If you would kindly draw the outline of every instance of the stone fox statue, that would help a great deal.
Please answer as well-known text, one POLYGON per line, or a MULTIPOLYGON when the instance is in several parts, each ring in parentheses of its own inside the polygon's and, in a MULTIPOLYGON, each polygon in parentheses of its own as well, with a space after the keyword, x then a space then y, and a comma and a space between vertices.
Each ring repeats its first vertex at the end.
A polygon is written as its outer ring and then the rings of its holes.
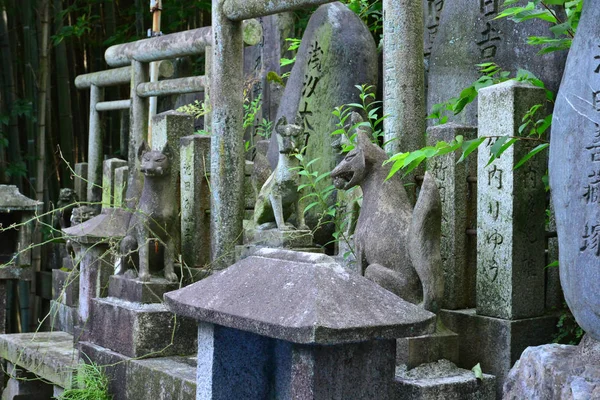
MULTIPOLYGON (((173 198, 173 188, 169 187, 170 181, 169 177, 171 152, 168 144, 160 151, 150 149, 144 141, 137 152, 140 160, 140 171, 144 176, 144 183, 138 209, 134 211, 130 220, 127 235, 121 242, 120 248, 123 259, 116 274, 123 274, 128 270, 125 257, 138 251, 139 255, 139 279, 144 280, 149 280, 151 276, 150 269, 149 239, 156 239, 164 245, 164 277, 169 281, 176 282, 178 278, 174 271, 174 261, 179 235, 177 200, 173 198)), ((136 276, 132 271, 127 273, 136 276)))
POLYGON ((359 184, 363 192, 363 201, 354 236, 357 260, 363 274, 368 278, 407 301, 417 304, 421 301, 424 308, 436 313, 441 306, 444 288, 440 249, 441 225, 441 203, 438 190, 433 177, 427 172, 415 208, 411 206, 399 173, 386 181, 391 165, 382 165, 387 159, 386 153, 370 141, 365 132, 359 131, 356 145, 331 173, 336 188, 347 190, 359 184))
POLYGON ((293 226, 285 222, 293 210, 296 212, 297 226, 299 230, 307 230, 304 217, 304 211, 300 204, 300 195, 298 191, 299 181, 298 167, 300 162, 294 157, 293 153, 298 151, 304 135, 304 130, 301 125, 301 121, 296 121, 296 124, 287 124, 286 117, 281 117, 276 125, 277 138, 279 147, 279 158, 277 166, 261 189, 256 201, 254 218, 256 225, 263 225, 258 228, 263 229, 272 226, 274 220, 278 229, 283 230, 292 230, 293 226))

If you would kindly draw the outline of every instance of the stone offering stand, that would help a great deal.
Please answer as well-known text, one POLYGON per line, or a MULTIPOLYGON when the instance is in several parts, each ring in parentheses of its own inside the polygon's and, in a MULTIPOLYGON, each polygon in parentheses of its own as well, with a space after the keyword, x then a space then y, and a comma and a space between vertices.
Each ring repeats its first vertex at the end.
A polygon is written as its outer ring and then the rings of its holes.
MULTIPOLYGON (((6 361, 8 381, 2 399, 46 399, 74 386, 73 375, 80 361, 104 366, 113 399, 496 399, 523 382, 518 372, 509 372, 523 353, 522 366, 538 356, 525 348, 552 342, 563 298, 557 273, 545 268, 548 238, 555 235, 544 228, 547 197, 542 180, 548 160, 539 155, 517 170, 514 165, 532 148, 520 141, 489 164, 491 139, 481 145, 477 155, 460 164, 454 152, 435 159, 426 166, 436 180, 442 205, 441 256, 445 284, 443 302, 437 316, 392 294, 370 280, 340 253, 331 257, 320 253, 323 232, 273 230, 258 232, 252 224, 256 194, 278 155, 276 141, 259 143, 254 164, 245 157, 243 119, 244 63, 258 61, 264 111, 272 121, 284 115, 290 122, 300 115, 307 133, 307 154, 318 159, 321 171, 330 170, 342 159, 332 148, 333 107, 360 101, 354 85, 378 83, 378 51, 368 29, 345 5, 329 0, 212 0, 212 26, 155 37, 108 48, 104 58, 112 69, 76 77, 75 86, 90 93, 88 162, 76 165, 75 192, 93 208, 94 218, 63 230, 73 254, 73 269, 53 271, 53 295, 49 333, 0 335, 0 357, 6 361), (146 141, 152 150, 170 149, 169 190, 153 194, 152 202, 168 202, 178 210, 175 266, 178 282, 163 279, 165 243, 154 236, 145 243, 151 277, 143 280, 131 272, 115 275, 123 263, 135 263, 135 254, 123 254, 119 243, 130 234, 140 210, 144 183, 139 150, 146 141), (310 21, 285 90, 267 79, 266 71, 279 69, 283 40, 293 28, 291 11, 319 5, 310 21), (210 111, 203 120, 211 135, 195 135, 192 117, 171 110, 149 118, 149 98, 200 92, 210 99, 210 111), (112 110, 130 110, 129 152, 126 159, 102 159, 102 116, 112 110), (171 59, 205 55, 206 69, 204 76, 177 77, 171 59), (104 87, 130 85, 128 99, 104 100, 104 87), (149 63, 158 63, 158 81, 150 80, 149 63), (476 376, 470 369, 479 364, 484 374, 476 376)), ((380 87, 383 102, 385 141, 389 152, 408 151, 463 135, 464 140, 518 136, 522 116, 534 105, 546 102, 544 90, 522 82, 510 81, 483 89, 462 121, 426 128, 426 102, 438 102, 441 93, 455 94, 444 83, 450 75, 452 87, 471 77, 461 66, 493 61, 519 64, 511 55, 515 32, 492 19, 498 14, 498 0, 482 0, 472 11, 466 2, 383 0, 384 34, 380 87), (462 35, 457 41, 474 50, 465 55, 446 43, 462 13, 477 24, 477 38, 462 35)), ((0 269, 0 308, 3 312, 3 279, 23 279, 28 254, 21 252, 15 264, 0 269)), ((21 206, 3 200, 19 197, 11 187, 0 187, 0 219, 6 209, 32 213, 39 205, 28 200, 21 206)), ((590 337, 578 351, 589 357, 574 363, 576 373, 597 356, 596 336, 590 337)), ((555 56, 543 69, 544 76, 561 76, 564 57, 555 56)), ((343 207, 357 209, 359 194, 338 197, 343 207)), ((27 223, 19 229, 20 248, 31 242, 27 223)), ((424 171, 418 169, 407 178, 420 186, 424 171)), ((576 350, 561 348, 550 354, 554 359, 576 350)), ((315 225, 316 207, 307 214, 308 225, 315 225)), ((559 374, 552 382, 578 381, 559 374)), ((577 304, 572 291, 566 291, 569 304, 577 304)), ((525 32, 535 33, 537 28, 526 25, 525 32)), ((559 232, 564 223, 557 217, 559 232)))

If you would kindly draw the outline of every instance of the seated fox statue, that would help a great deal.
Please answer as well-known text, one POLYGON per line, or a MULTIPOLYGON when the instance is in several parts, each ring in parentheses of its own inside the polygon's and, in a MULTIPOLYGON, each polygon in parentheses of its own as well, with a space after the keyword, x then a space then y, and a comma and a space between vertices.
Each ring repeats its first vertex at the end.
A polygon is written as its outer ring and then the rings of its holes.
POLYGON ((359 128, 355 148, 348 153, 331 174, 336 188, 346 190, 359 185, 363 192, 362 206, 354 235, 356 255, 361 272, 368 278, 407 301, 417 304, 421 302, 424 308, 435 313, 440 309, 444 290, 443 270, 440 252, 441 226, 441 202, 437 186, 432 175, 427 172, 415 208, 412 208, 399 173, 386 180, 392 164, 382 165, 387 159, 386 153, 379 147, 372 143, 365 132, 359 128))
POLYGON ((282 117, 278 121, 275 129, 279 147, 279 159, 276 167, 262 187, 255 203, 254 221, 259 229, 267 229, 274 228, 273 220, 279 230, 291 230, 295 227, 286 221, 294 210, 296 214, 297 228, 301 230, 308 230, 304 217, 304 211, 299 201, 301 196, 298 191, 299 181, 299 175, 298 170, 299 162, 293 154, 299 151, 299 145, 303 142, 304 132, 301 121, 297 120, 295 124, 288 124, 286 118, 282 117))
POLYGON ((135 277, 135 272, 129 268, 129 258, 138 252, 138 277, 146 282, 151 277, 150 258, 150 247, 158 249, 159 242, 164 248, 164 278, 174 283, 178 278, 174 271, 174 263, 177 245, 179 241, 179 230, 177 201, 168 194, 173 190, 170 186, 171 152, 168 144, 161 150, 151 150, 145 141, 138 150, 138 157, 140 161, 140 171, 144 176, 144 183, 138 207, 131 216, 128 228, 128 234, 121 240, 120 249, 123 256, 116 275, 127 273, 128 276, 135 277), (150 246, 152 241, 154 245, 150 246))

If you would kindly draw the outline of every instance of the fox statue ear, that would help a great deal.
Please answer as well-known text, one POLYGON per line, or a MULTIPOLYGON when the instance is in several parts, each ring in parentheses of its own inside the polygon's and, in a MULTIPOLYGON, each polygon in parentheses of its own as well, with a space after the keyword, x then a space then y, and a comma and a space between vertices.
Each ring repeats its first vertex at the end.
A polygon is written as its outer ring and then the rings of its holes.
POLYGON ((173 155, 171 147, 170 148, 169 144, 165 144, 165 145, 162 150, 161 153, 167 157, 167 158, 171 158, 172 154, 173 155))
POLYGON ((363 130, 358 130, 357 133, 357 141, 358 147, 363 149, 369 145, 371 144, 370 138, 368 136, 363 130))
POLYGON ((140 162, 143 155, 144 154, 152 150, 150 148, 149 146, 145 140, 144 140, 138 149, 137 155, 140 162))

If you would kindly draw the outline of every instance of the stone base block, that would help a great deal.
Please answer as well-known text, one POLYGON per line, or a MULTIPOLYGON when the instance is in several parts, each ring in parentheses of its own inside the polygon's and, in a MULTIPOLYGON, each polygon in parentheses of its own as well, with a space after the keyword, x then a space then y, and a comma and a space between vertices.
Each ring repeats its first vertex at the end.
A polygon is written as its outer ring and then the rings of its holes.
POLYGON ((535 346, 552 342, 558 319, 558 315, 548 315, 539 317, 516 320, 507 320, 477 315, 474 309, 465 310, 442 310, 439 315, 445 326, 459 335, 459 361, 457 365, 462 368, 470 369, 479 362, 484 372, 496 375, 497 393, 501 393, 503 383, 510 369, 528 346, 535 346))
MULTIPOLYGON (((252 256, 255 252, 267 246, 247 245, 236 245, 236 261, 252 256)), ((319 247, 308 247, 304 248, 291 248, 287 250, 302 252, 317 253, 324 254, 324 249, 319 247)))
POLYGON ((396 365, 406 365, 409 370, 422 364, 433 363, 439 360, 444 359, 451 361, 453 363, 458 363, 459 359, 459 344, 458 335, 443 327, 439 327, 437 331, 433 334, 409 338, 402 338, 397 340, 396 365))
MULTIPOLYGON (((71 387, 72 375, 77 363, 76 351, 73 345, 73 337, 66 332, 39 332, 19 334, 0 335, 0 357, 19 368, 33 373, 47 382, 65 388, 71 387)), ((52 395, 52 385, 48 385, 50 394, 46 399, 52 395)))
POLYGON ((128 362, 130 358, 100 346, 95 345, 89 342, 82 341, 77 344, 79 351, 79 359, 84 362, 88 363, 93 362, 102 368, 109 381, 108 389, 114 400, 127 400, 126 390, 127 384, 127 374, 128 362))
POLYGON ((191 357, 174 357, 156 358, 140 360, 131 360, 128 362, 126 374, 127 387, 126 391, 127 399, 142 399, 165 400, 177 399, 180 400, 196 400, 196 356, 191 357))
POLYGON ((163 299, 163 294, 167 292, 179 289, 179 282, 172 283, 163 278, 152 277, 149 281, 145 282, 136 278, 132 279, 119 275, 112 275, 109 279, 109 285, 108 296, 117 298, 128 301, 147 304, 152 303, 162 303, 163 299))
POLYGON ((244 243, 267 247, 284 248, 288 249, 297 248, 305 248, 313 246, 313 238, 312 231, 308 230, 296 230, 282 231, 278 229, 269 229, 265 230, 253 229, 247 229, 245 233, 244 243))
POLYGON ((173 314, 162 304, 144 304, 131 302, 111 297, 106 298, 96 298, 92 300, 91 326, 88 332, 88 341, 130 357, 139 357, 149 355, 159 357, 194 353, 196 346, 196 338, 197 326, 194 321, 181 317, 177 317, 173 314))
POLYGON ((51 331, 59 331, 66 332, 72 335, 74 334, 74 327, 78 316, 76 307, 70 307, 62 303, 52 300, 51 299, 50 306, 49 325, 51 331))
MULTIPOLYGON (((586 354, 586 348, 590 348, 591 339, 586 337, 579 346, 573 346, 553 344, 527 348, 509 373, 504 385, 504 399, 600 399, 600 353, 592 354, 586 354)), ((596 342, 594 347, 600 351, 600 343, 596 342)))
POLYGON ((60 269, 52 270, 52 299, 71 307, 75 307, 78 305, 79 295, 79 271, 75 270, 65 271, 60 269))
POLYGON ((496 396, 496 387, 495 376, 484 374, 482 379, 477 379, 472 371, 459 368, 451 362, 446 360, 441 360, 434 363, 424 364, 409 371, 405 368, 399 367, 396 372, 394 400, 494 400, 496 396))
POLYGON ((12 363, 8 363, 7 368, 7 372, 10 377, 4 390, 2 393, 2 400, 49 400, 53 395, 53 385, 47 383, 31 372, 22 370, 16 367, 12 363))

